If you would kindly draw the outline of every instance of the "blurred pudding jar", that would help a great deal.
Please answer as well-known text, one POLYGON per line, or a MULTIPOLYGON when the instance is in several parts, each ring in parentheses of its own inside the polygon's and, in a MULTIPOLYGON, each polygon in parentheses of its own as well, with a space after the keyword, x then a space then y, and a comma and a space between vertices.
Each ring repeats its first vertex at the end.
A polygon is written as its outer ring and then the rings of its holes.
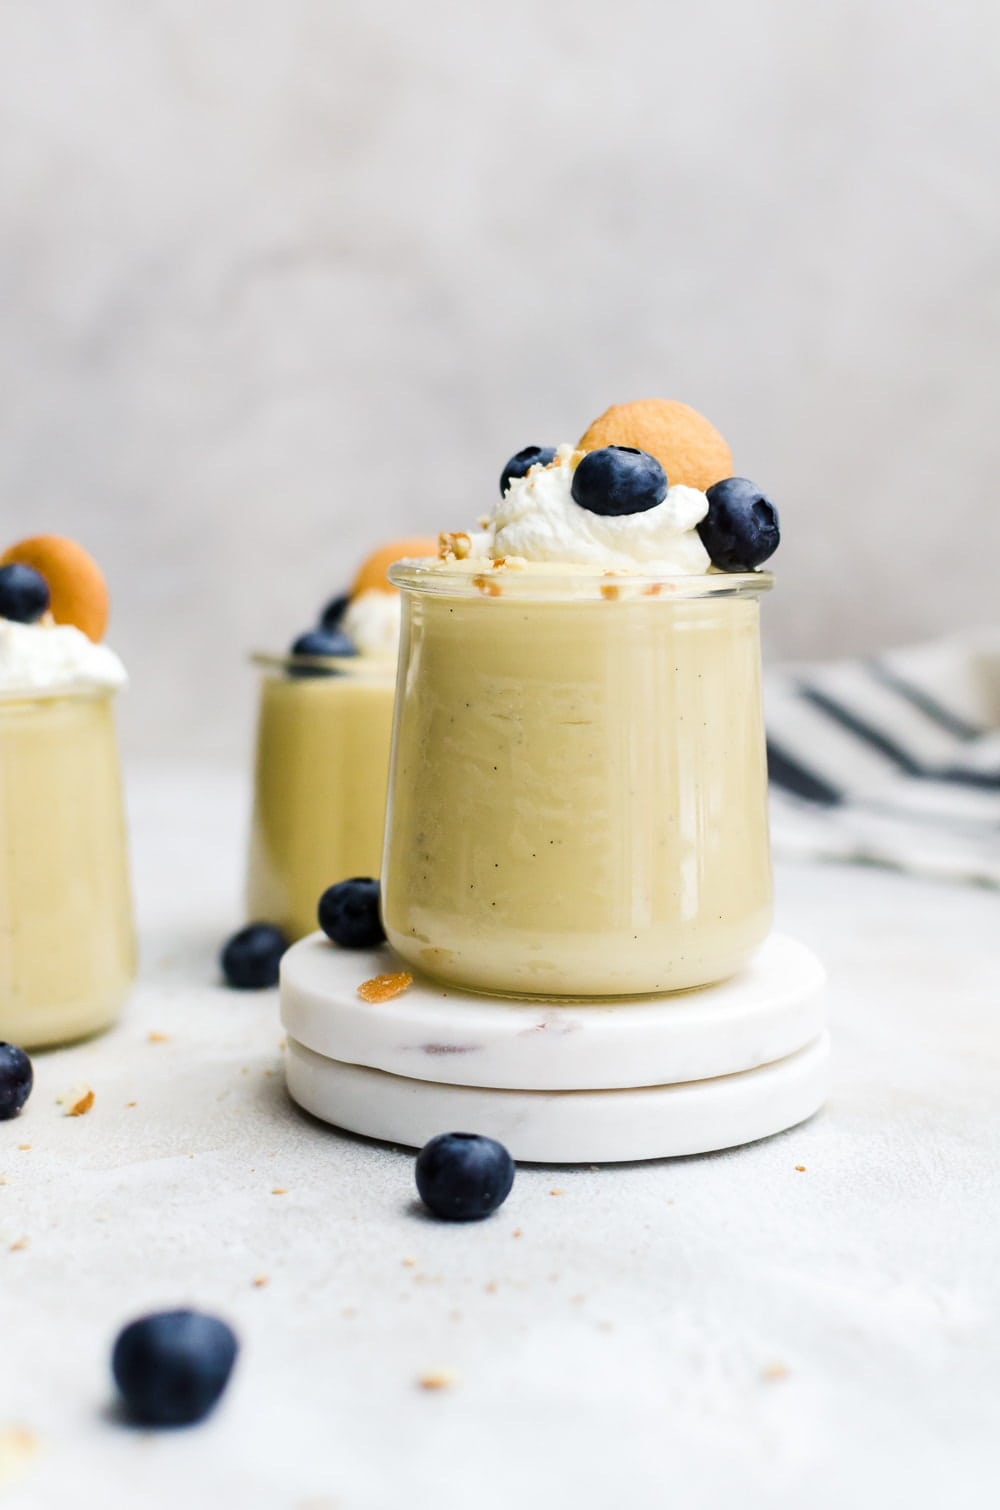
POLYGON ((287 657, 254 656, 261 669, 254 774, 254 791, 247 883, 248 917, 277 925, 291 941, 317 929, 317 901, 330 884, 354 876, 378 876, 381 859, 400 622, 400 595, 386 575, 389 564, 403 556, 419 558, 437 552, 437 541, 413 539, 391 542, 371 555, 359 571, 349 593, 329 604, 316 627, 299 636, 287 657))
POLYGON ((38 537, 11 548, 0 563, 0 1037, 31 1049, 73 1040, 104 1029, 118 1018, 135 975, 136 954, 122 789, 114 720, 114 698, 127 679, 121 661, 99 641, 107 618, 106 590, 95 564, 73 543, 57 537, 38 537))
POLYGON ((391 573, 403 596, 402 644, 383 875, 383 918, 391 946, 417 969, 466 989, 501 995, 600 997, 669 992, 722 980, 744 965, 770 930, 772 899, 760 682, 759 599, 772 580, 754 569, 777 545, 777 521, 770 503, 740 478, 701 488, 668 484, 655 457, 611 444, 586 455, 564 446, 511 479, 481 534, 454 536, 440 561, 398 565, 391 573), (714 529, 730 512, 742 520, 733 549, 716 545, 726 568, 711 571, 714 529))

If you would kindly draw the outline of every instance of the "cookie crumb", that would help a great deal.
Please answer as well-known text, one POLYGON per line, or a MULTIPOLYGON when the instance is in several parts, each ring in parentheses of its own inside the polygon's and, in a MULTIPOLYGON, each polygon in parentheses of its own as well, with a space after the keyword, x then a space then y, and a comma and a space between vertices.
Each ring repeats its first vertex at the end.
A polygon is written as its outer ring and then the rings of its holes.
POLYGON ((19 1425, 0 1426, 0 1488, 7 1487, 37 1453, 40 1445, 37 1434, 29 1428, 19 1425))
POLYGON ((88 1088, 83 1094, 73 1101, 64 1114, 69 1117, 77 1117, 85 1115, 90 1112, 95 1102, 95 1094, 93 1090, 88 1088))
POLYGON ((458 1374, 452 1369, 439 1369, 421 1375, 418 1379, 419 1387, 423 1390, 430 1392, 446 1390, 454 1386, 458 1380, 458 1374))
POLYGON ((137 1105, 137 1101, 133 1100, 126 1103, 126 1109, 134 1109, 137 1105))
POLYGON ((27 1237, 21 1237, 10 1244, 8 1252, 15 1252, 24 1251, 29 1245, 29 1241, 27 1237))
POLYGON ((523 1236, 521 1227, 513 1230, 512 1235, 515 1239, 519 1239, 523 1236))
POLYGON ((495 1280, 491 1280, 483 1286, 484 1293, 491 1294, 497 1293, 498 1289, 498 1285, 495 1280))
POLYGON ((147 1036, 147 1041, 152 1044, 156 1044, 165 1043, 170 1041, 170 1035, 155 1030, 149 1032, 147 1036))
POLYGON ((413 982, 413 976, 405 972, 381 974, 362 983, 358 988, 358 995, 368 1004, 380 1004, 402 994, 413 982))
POLYGON ((605 599, 611 601, 619 598, 621 593, 621 587, 612 583, 602 583, 600 589, 601 596, 605 599))
POLYGON ((777 1382, 786 1379, 789 1375, 789 1368, 783 1363, 775 1361, 769 1364, 761 1370, 761 1379, 766 1382, 777 1382))
POLYGON ((483 595, 495 597, 501 596, 502 588, 499 582, 491 579, 484 575, 480 574, 472 579, 472 585, 480 591, 483 595))
POLYGON ((796 1172, 806 1172, 806 1166, 802 1165, 796 1165, 795 1168, 796 1172))
POLYGON ((438 559, 445 561, 452 559, 461 560, 467 559, 471 552, 472 544, 470 536, 464 531, 457 532, 443 532, 439 533, 438 559))
POLYGON ((404 1257, 401 1261, 402 1267, 412 1268, 417 1266, 417 1260, 413 1257, 404 1257))
POLYGON ((269 1276, 261 1274, 254 1277, 252 1281, 253 1287, 258 1289, 266 1287, 270 1282, 269 1276))
POLYGON ((33 1146, 29 1143, 23 1143, 18 1145, 19 1151, 30 1151, 33 1146))
POLYGON ((288 1192, 286 1187, 273 1187, 271 1193, 272 1195, 279 1196, 287 1194, 288 1192))
POLYGON ((562 1188, 552 1188, 549 1192, 550 1196, 555 1197, 561 1197, 567 1192, 562 1188))

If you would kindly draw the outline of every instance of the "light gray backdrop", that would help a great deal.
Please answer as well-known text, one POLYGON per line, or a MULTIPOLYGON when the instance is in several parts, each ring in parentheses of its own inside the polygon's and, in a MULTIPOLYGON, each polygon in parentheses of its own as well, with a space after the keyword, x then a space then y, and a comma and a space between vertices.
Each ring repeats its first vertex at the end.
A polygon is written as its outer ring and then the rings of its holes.
POLYGON ((572 438, 611 401, 647 395, 680 396, 707 412, 731 440, 738 468, 769 487, 784 513, 779 591, 768 607, 771 653, 813 655, 864 650, 995 617, 1000 508, 998 451, 1000 10, 992 0, 868 0, 823 4, 800 0, 506 0, 502 5, 268 0, 0 0, 0 536, 54 530, 79 536, 106 565, 116 602, 111 637, 134 672, 124 723, 132 750, 234 754, 246 748, 253 684, 241 657, 250 646, 281 647, 380 536, 465 525, 492 494, 505 457, 523 444, 572 438))

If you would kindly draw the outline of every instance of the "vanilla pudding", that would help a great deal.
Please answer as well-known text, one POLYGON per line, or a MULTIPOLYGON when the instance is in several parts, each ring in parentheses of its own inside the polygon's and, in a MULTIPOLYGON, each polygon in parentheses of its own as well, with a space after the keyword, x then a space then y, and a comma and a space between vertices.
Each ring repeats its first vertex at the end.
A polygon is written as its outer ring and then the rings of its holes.
POLYGON ((135 949, 122 792, 113 716, 113 698, 126 679, 118 658, 73 627, 0 621, 0 1037, 30 1049, 69 1040, 101 1030, 118 1017, 135 972, 135 949))
POLYGON ((260 691, 247 897, 248 916, 276 923, 291 940, 315 930, 319 895, 333 882, 353 876, 378 876, 381 857, 393 709, 395 660, 391 659, 358 668, 345 661, 336 675, 294 678, 284 670, 265 672, 260 691))
POLYGON ((254 772, 254 793, 246 895, 248 917, 277 925, 291 941, 316 929, 318 898, 331 884, 355 876, 378 877, 381 862, 401 611, 400 595, 385 576, 388 564, 400 556, 433 552, 437 543, 417 538, 388 543, 370 556, 356 576, 349 595, 336 606, 336 618, 299 637, 289 658, 258 657, 265 667, 260 690, 254 772))
MULTIPOLYGON (((638 478, 612 479, 627 504, 631 486, 642 507, 603 514, 578 503, 580 455, 563 446, 553 461, 514 478, 478 534, 451 536, 439 562, 403 564, 390 574, 403 591, 404 615, 383 881, 383 918, 389 942, 405 961, 440 980, 485 993, 593 997, 669 992, 720 981, 742 967, 770 929, 772 900, 760 683, 759 598, 772 579, 753 570, 728 575, 714 571, 701 535, 720 523, 706 493, 684 484, 669 486, 650 457, 625 464, 638 478)), ((585 480, 603 499, 599 456, 585 480)))

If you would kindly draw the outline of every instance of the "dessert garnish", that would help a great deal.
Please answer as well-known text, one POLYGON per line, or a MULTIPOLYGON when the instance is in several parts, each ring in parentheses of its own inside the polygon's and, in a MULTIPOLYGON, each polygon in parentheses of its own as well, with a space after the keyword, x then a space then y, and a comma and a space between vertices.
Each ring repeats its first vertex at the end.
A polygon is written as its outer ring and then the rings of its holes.
POLYGON ((75 541, 57 535, 45 535, 25 539, 6 550, 0 558, 0 565, 19 564, 33 568, 46 582, 51 600, 51 612, 57 624, 75 626, 96 643, 102 640, 107 624, 109 609, 108 589, 102 572, 91 556, 75 541))
POLYGON ((614 405, 591 424, 579 442, 580 449, 588 452, 612 445, 635 447, 658 459, 672 483, 702 490, 732 473, 732 456, 726 441, 710 422, 688 405, 673 400, 649 399, 614 405))
POLYGON ((281 957, 288 948, 288 941, 281 929, 270 923, 256 922, 241 929, 228 940, 221 953, 220 964, 226 983, 236 990, 260 990, 276 985, 279 978, 281 957))
POLYGON ((358 996, 367 1003, 375 1005, 381 1004, 401 994, 413 984, 413 976, 406 972, 381 973, 358 986, 358 996))
POLYGON ((20 1114, 31 1093, 33 1085, 33 1067, 30 1058, 20 1047, 7 1043, 0 1043, 0 1120, 8 1120, 20 1114))
POLYGON ((479 1134, 452 1132, 435 1136, 420 1149, 415 1164, 415 1178, 418 1192, 423 1202, 434 1215, 444 1220, 459 1222, 481 1220, 500 1207, 509 1195, 515 1176, 515 1164, 506 1148, 496 1140, 479 1134))
POLYGON ((0 617, 15 622, 30 624, 37 622, 50 609, 50 593, 45 579, 34 568, 16 562, 0 566, 0 617))
POLYGON ((149 1426, 165 1427, 187 1425, 200 1421, 216 1406, 230 1378, 238 1352, 238 1342, 232 1329, 218 1318, 188 1309, 152 1314, 127 1325, 115 1341, 112 1357, 112 1373, 128 1414, 134 1421, 149 1426))
POLYGON ((607 516, 636 514, 654 508, 665 499, 668 489, 668 478, 661 465, 653 456, 636 448, 613 445, 584 454, 573 474, 571 492, 574 501, 592 513, 607 516))
POLYGON ((780 543, 779 514, 770 499, 746 478, 730 477, 715 484, 706 491, 710 510, 698 526, 699 535, 715 566, 725 572, 746 572, 756 569, 774 553, 780 543))
POLYGON ((502 496, 506 493, 513 479, 524 476, 534 466, 546 466, 555 459, 556 449, 551 447, 527 446, 513 455, 503 469, 500 480, 500 492, 502 496))
MULTIPOLYGON (((347 658, 358 655, 358 650, 353 640, 341 630, 320 627, 301 633, 291 645, 290 657, 347 658)), ((291 664, 287 668, 290 675, 300 677, 337 675, 337 668, 304 663, 299 665, 291 664)))
POLYGON ((331 941, 346 949, 371 949, 385 941, 385 935, 380 916, 380 883, 373 878, 352 878, 333 885, 326 889, 318 902, 318 925, 331 941))
POLYGON ((394 539, 375 550, 365 559, 352 582, 349 595, 352 600, 359 598, 365 591, 377 591, 384 594, 396 594, 398 590, 390 583, 387 574, 390 567, 400 559, 431 557, 436 556, 438 548, 438 540, 425 537, 394 539))

